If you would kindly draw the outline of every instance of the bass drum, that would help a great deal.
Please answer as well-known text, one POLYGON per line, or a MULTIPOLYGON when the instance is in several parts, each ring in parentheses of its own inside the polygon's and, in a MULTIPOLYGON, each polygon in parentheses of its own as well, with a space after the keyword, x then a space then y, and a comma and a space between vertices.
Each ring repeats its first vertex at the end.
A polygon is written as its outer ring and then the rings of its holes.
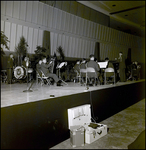
POLYGON ((14 75, 16 79, 25 79, 26 77, 26 68, 22 66, 21 68, 21 66, 17 66, 14 70, 14 75))

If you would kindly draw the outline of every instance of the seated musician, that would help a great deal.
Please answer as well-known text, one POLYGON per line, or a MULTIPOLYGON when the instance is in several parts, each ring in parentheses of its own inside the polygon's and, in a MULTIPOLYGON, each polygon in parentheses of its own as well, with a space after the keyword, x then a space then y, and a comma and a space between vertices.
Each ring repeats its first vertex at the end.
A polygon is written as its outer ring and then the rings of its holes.
MULTIPOLYGON (((113 81, 115 79, 113 77, 114 73, 112 72, 107 72, 106 74, 107 80, 109 80, 113 81)), ((106 56, 105 61, 108 62, 106 69, 107 68, 113 68, 114 70, 114 67, 112 63, 110 62, 108 56, 107 58, 106 56)))
MULTIPOLYGON (((90 57, 90 61, 88 62, 87 63, 87 67, 91 67, 95 69, 97 75, 96 78, 100 80, 100 83, 104 82, 102 80, 102 79, 100 71, 100 68, 97 62, 97 59, 96 62, 93 54, 92 54, 88 57, 90 57)), ((93 73, 89 73, 88 75, 89 77, 93 77, 93 73)))
MULTIPOLYGON (((86 69, 86 59, 84 58, 82 58, 82 61, 80 65, 80 69, 86 69)), ((85 82, 86 73, 81 73, 82 81, 83 82, 85 82)))
POLYGON ((56 74, 50 73, 49 68, 51 65, 52 60, 49 64, 47 64, 47 60, 46 57, 43 57, 42 59, 41 68, 42 72, 46 75, 44 76, 50 77, 54 79, 55 83, 57 86, 61 86, 61 81, 57 76, 56 74))
POLYGON ((77 60, 75 66, 73 67, 75 71, 76 70, 79 74, 80 70, 80 60, 77 60))
POLYGON ((28 69, 31 65, 31 61, 30 63, 29 57, 24 57, 24 61, 22 62, 22 66, 26 68, 28 67, 28 69))

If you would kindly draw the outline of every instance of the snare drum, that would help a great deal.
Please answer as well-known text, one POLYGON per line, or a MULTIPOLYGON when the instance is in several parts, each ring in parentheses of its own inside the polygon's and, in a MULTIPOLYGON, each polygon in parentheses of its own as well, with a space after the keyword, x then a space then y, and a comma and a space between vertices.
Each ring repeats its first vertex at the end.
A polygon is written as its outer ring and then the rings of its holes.
POLYGON ((14 70, 14 75, 16 79, 25 79, 26 77, 26 68, 22 66, 17 66, 14 70))

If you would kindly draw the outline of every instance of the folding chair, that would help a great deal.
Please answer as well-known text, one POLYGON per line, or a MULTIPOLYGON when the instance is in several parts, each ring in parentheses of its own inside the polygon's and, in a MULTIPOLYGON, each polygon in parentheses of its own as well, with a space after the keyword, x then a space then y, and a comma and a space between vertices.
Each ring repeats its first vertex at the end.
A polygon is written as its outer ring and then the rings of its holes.
POLYGON ((49 79, 49 77, 45 76, 45 74, 41 71, 43 70, 39 70, 39 72, 37 69, 37 83, 40 78, 41 82, 41 85, 45 84, 45 80, 47 84, 47 85, 51 85, 51 83, 49 79))
POLYGON ((75 69, 74 68, 74 72, 76 72, 76 76, 75 81, 76 83, 76 78, 79 82, 80 80, 80 72, 79 72, 75 69))
MULTIPOLYGON (((96 72, 94 68, 90 67, 87 67, 86 70, 86 83, 87 85, 88 80, 90 84, 93 77, 94 79, 94 87, 97 83, 96 80, 100 80, 99 79, 96 72)), ((93 83, 92 82, 92 84, 93 84, 93 83)))
POLYGON ((114 85, 115 83, 115 72, 113 68, 106 68, 104 72, 104 82, 105 86, 107 82, 106 78, 107 80, 106 73, 112 73, 110 72, 114 73, 114 75, 110 77, 114 78, 114 85))
POLYGON ((81 86, 83 82, 83 84, 86 84, 86 80, 83 79, 86 78, 86 69, 80 69, 80 82, 81 86))

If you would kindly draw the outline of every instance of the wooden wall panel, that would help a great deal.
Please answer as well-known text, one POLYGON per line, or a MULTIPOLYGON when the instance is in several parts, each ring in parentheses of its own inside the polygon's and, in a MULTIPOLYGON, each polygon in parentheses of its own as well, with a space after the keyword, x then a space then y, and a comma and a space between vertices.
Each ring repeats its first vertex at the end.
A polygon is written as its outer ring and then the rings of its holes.
POLYGON ((12 17, 12 16, 13 10, 12 12, 13 8, 13 1, 7 1, 6 4, 6 15, 12 17))
POLYGON ((82 28, 83 26, 83 36, 85 36, 86 38, 87 34, 87 20, 85 18, 84 21, 82 28))
POLYGON ((17 31, 16 36, 16 44, 17 46, 20 41, 20 39, 22 36, 22 25, 17 25, 16 30, 17 28, 16 33, 17 31))
POLYGON ((70 26, 69 28, 70 24, 70 20, 71 20, 69 13, 66 13, 65 28, 65 31, 69 32, 70 26))
POLYGON ((79 38, 75 38, 75 47, 74 52, 75 50, 74 54, 75 52, 74 57, 79 57, 78 53, 79 51, 79 38))
POLYGON ((23 27, 22 31, 23 29, 22 34, 26 40, 27 42, 28 40, 28 27, 27 26, 23 26, 23 27))
POLYGON ((81 58, 84 58, 84 54, 85 44, 85 40, 82 39, 82 45, 81 54, 81 58))
POLYGON ((6 5, 7 1, 1 1, 1 14, 6 15, 6 5))
POLYGON ((83 28, 84 24, 84 19, 80 18, 80 22, 79 31, 79 35, 82 36, 83 34, 83 30, 84 32, 83 28))
POLYGON ((73 34, 78 34, 76 33, 77 23, 77 16, 73 15, 73 25, 72 23, 73 27, 72 26, 73 29, 73 34))
POLYGON ((31 52, 34 53, 36 52, 34 52, 36 49, 37 44, 38 46, 38 29, 34 29, 33 32, 33 38, 32 45, 33 43, 31 52))
POLYGON ((48 14, 48 27, 52 28, 53 23, 52 19, 53 21, 53 8, 52 7, 48 5, 47 7, 49 11, 48 14))
POLYGON ((33 1, 32 8, 32 23, 33 23, 37 24, 38 14, 38 9, 39 5, 38 7, 39 3, 37 1, 33 1))
POLYGON ((78 35, 79 35, 79 31, 80 27, 79 29, 80 25, 80 19, 77 15, 76 17, 76 21, 77 19, 76 25, 76 29, 75 33, 78 35))
POLYGON ((28 53, 32 53, 33 51, 33 28, 29 27, 28 32, 28 47, 29 45, 28 53))
POLYGON ((90 21, 89 32, 89 38, 93 38, 94 29, 93 26, 93 22, 90 21))
POLYGON ((70 37, 69 38, 69 45, 67 53, 68 58, 69 57, 73 57, 71 56, 72 44, 72 39, 74 38, 70 37))
POLYGON ((19 15, 20 19, 21 20, 25 20, 26 16, 27 5, 27 1, 20 1, 20 17, 19 15))
POLYGON ((71 51, 70 56, 74 57, 76 52, 75 45, 76 44, 75 41, 75 37, 73 37, 71 43, 72 46, 71 47, 70 53, 71 51))
POLYGON ((38 10, 38 15, 37 24, 42 25, 43 23, 43 16, 44 18, 43 13, 43 8, 44 4, 43 3, 39 3, 38 10))
POLYGON ((70 18, 69 23, 69 31, 67 32, 73 33, 74 20, 74 15, 70 14, 69 13, 70 18))
POLYGON ((2 19, 1 22, 1 31, 5 32, 4 31, 4 27, 5 27, 4 23, 5 23, 2 19))
POLYGON ((81 55, 82 50, 81 52, 82 48, 82 39, 80 38, 77 40, 79 41, 78 44, 78 56, 80 59, 81 55))
POLYGON ((59 9, 55 8, 53 10, 53 21, 52 19, 53 23, 53 28, 56 29, 57 29, 57 19, 58 21, 57 14, 58 10, 59 9))
POLYGON ((66 53, 65 50, 66 52, 65 46, 66 42, 65 44, 65 36, 66 35, 62 34, 61 41, 61 45, 64 51, 64 55, 66 53))
POLYGON ((61 20, 61 30, 65 31, 66 30, 65 26, 66 28, 66 12, 62 11, 62 18, 60 18, 61 20))
MULTIPOLYGON (((26 9, 27 7, 26 12, 26 20, 27 22, 31 22, 32 18, 32 6, 33 2, 31 1, 27 1, 27 5, 26 9)), ((38 17, 39 17, 39 16, 38 15, 38 17)))
POLYGON ((65 36, 65 43, 64 48, 65 52, 65 56, 68 56, 69 43, 69 36, 65 36))
POLYGON ((16 24, 12 23, 11 26, 11 31, 10 44, 10 51, 15 51, 16 35, 16 24))
POLYGON ((20 12, 19 14, 20 10, 20 1, 14 1, 13 4, 13 17, 19 19, 19 16, 20 12))
POLYGON ((43 40, 43 30, 39 30, 38 33, 38 46, 42 46, 43 40))
POLYGON ((62 34, 58 34, 57 41, 57 49, 60 45, 62 47, 61 43, 62 39, 62 34))
POLYGON ((47 27, 48 25, 48 16, 49 12, 48 8, 46 4, 44 4, 43 11, 43 24, 42 22, 43 26, 47 27))
POLYGON ((62 16, 62 12, 63 11, 59 10, 57 12, 57 18, 56 25, 58 30, 63 30, 61 28, 62 16))

